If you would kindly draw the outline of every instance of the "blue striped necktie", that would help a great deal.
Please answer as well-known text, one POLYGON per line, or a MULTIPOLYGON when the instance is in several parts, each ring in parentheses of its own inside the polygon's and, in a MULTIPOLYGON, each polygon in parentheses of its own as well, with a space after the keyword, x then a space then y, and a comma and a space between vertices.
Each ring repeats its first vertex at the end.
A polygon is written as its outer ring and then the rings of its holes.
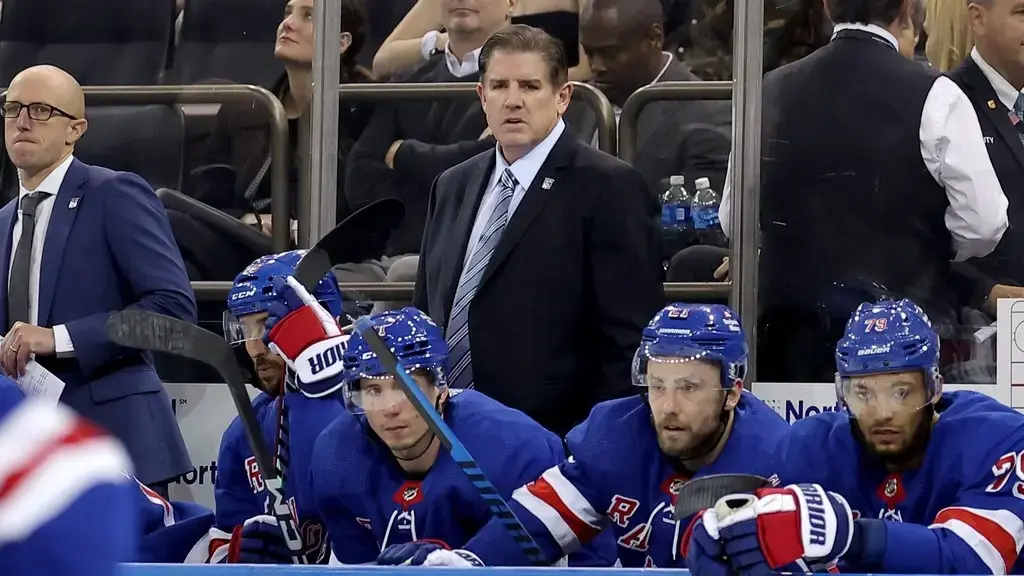
POLYGON ((1013 108, 1013 113, 1016 117, 1011 120, 1015 120, 1013 123, 1018 132, 1018 135, 1021 141, 1022 145, 1024 145, 1024 93, 1018 93, 1018 95, 1013 108))
POLYGON ((487 221, 483 232, 479 238, 464 269, 455 296, 446 332, 450 350, 447 380, 451 388, 471 388, 474 382, 471 361, 469 330, 469 308, 488 263, 508 222, 509 210, 514 192, 518 184, 510 169, 506 168, 503 173, 497 186, 498 198, 494 209, 487 221))

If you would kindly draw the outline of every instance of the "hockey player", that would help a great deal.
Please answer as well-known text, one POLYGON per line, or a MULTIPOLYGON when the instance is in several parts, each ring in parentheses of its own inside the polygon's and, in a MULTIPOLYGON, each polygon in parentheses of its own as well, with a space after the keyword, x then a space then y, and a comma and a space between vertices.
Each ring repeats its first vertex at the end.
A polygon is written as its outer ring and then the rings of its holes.
MULTIPOLYGON (((345 411, 339 399, 331 398, 315 399, 296 393, 285 394, 286 381, 291 386, 285 361, 268 348, 263 340, 269 312, 275 304, 285 305, 274 293, 272 283, 275 278, 287 277, 293 272, 304 251, 295 250, 259 258, 237 276, 227 298, 227 309, 224 314, 224 334, 232 345, 244 344, 245 351, 251 360, 261 393, 252 401, 265 441, 270 448, 276 446, 278 423, 282 402, 287 402, 290 422, 290 456, 285 489, 297 518, 307 560, 312 563, 326 560, 324 531, 306 489, 309 461, 316 436, 336 417, 345 411)), ((266 510, 267 496, 262 475, 247 439, 240 419, 236 417, 227 428, 222 438, 218 459, 218 474, 214 485, 216 517, 209 544, 209 562, 291 563, 291 556, 275 520, 266 510)), ((332 273, 328 273, 317 286, 314 297, 335 317, 342 316, 342 297, 332 273)))
MULTIPOLYGON (((586 421, 570 432, 566 439, 571 457, 514 492, 509 505, 548 557, 571 553, 610 525, 616 537, 621 565, 629 567, 675 567, 684 563, 679 551, 680 529, 688 524, 674 521, 675 496, 684 483, 694 477, 724 473, 767 474, 768 460, 777 440, 789 427, 772 409, 742 389, 748 351, 741 325, 731 310, 724 306, 672 304, 658 313, 645 330, 633 363, 633 381, 643 394, 597 404, 586 421)), ((488 565, 523 565, 527 560, 497 521, 492 521, 464 546, 465 551, 451 552, 424 545, 395 547, 382 554, 381 562, 391 564, 467 565, 461 557, 476 557, 488 565)))
MULTIPOLYGON (((318 510, 328 529, 334 564, 374 564, 382 550, 393 544, 428 540, 446 548, 460 548, 493 517, 474 485, 446 451, 362 337, 354 333, 337 368, 315 372, 300 368, 310 362, 297 360, 299 384, 321 391, 341 386, 345 404, 356 416, 336 419, 316 441, 311 478, 318 510)), ((443 371, 449 349, 440 329, 418 309, 406 308, 372 316, 373 325, 473 456, 503 497, 509 498, 514 489, 564 458, 562 440, 523 414, 474 391, 448 389, 443 371)), ((286 358, 312 359, 311 351, 330 351, 338 330, 293 278, 276 285, 295 311, 275 324, 268 336, 286 358)), ((574 565, 609 566, 615 564, 615 546, 608 537, 569 561, 574 565)), ((553 565, 565 555, 560 552, 549 558, 553 565)))
POLYGON ((169 501, 144 485, 131 475, 124 473, 138 489, 134 491, 135 508, 140 522, 141 530, 138 549, 133 561, 141 563, 178 563, 194 561, 203 562, 208 555, 209 532, 214 520, 214 513, 200 504, 178 501, 169 501), (197 554, 196 560, 189 560, 189 554, 197 554))
POLYGON ((135 518, 135 485, 125 477, 124 470, 130 469, 131 461, 120 442, 79 417, 70 409, 46 400, 25 397, 10 378, 0 376, 0 537, 0 572, 5 576, 113 576, 118 573, 117 563, 134 558, 138 536, 135 518))
POLYGON ((798 421, 780 445, 775 465, 782 488, 761 489, 754 494, 725 497, 694 526, 693 541, 704 544, 690 548, 688 563, 692 570, 721 574, 730 569, 744 576, 790 571, 823 570, 838 563, 847 571, 859 573, 978 574, 1022 573, 1020 552, 1024 537, 1024 416, 982 394, 966 391, 943 394, 939 369, 939 339, 922 310, 910 300, 863 303, 852 316, 836 349, 837 393, 847 411, 821 414, 798 421), (728 558, 729 568, 715 561, 722 555, 728 558))

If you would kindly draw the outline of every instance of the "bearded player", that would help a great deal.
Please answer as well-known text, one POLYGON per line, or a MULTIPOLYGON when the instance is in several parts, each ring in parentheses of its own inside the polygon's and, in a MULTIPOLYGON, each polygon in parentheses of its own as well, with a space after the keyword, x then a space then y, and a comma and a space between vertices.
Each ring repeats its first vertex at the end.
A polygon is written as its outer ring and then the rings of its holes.
POLYGON ((753 494, 725 497, 695 525, 688 560, 690 569, 710 574, 762 575, 782 571, 822 571, 838 564, 848 572, 902 574, 1002 574, 1023 572, 1019 556, 1024 537, 1024 416, 981 393, 965 391, 943 394, 939 368, 939 339, 921 308, 909 300, 863 303, 852 316, 836 349, 837 393, 846 411, 820 414, 797 422, 779 447, 775 467, 782 488, 762 489, 753 494))
MULTIPOLYGON (((573 552, 609 526, 616 536, 621 564, 628 567, 674 567, 682 565, 681 536, 689 520, 674 521, 675 496, 682 484, 695 477, 726 473, 768 474, 769 457, 788 426, 776 412, 743 389, 748 347, 736 314, 726 306, 676 303, 661 310, 647 326, 633 363, 633 381, 641 394, 597 404, 586 421, 571 431, 566 439, 571 457, 514 492, 509 506, 548 557, 573 552)), ((497 521, 492 521, 464 546, 466 550, 491 566, 525 565, 528 561, 497 521)), ((430 543, 394 547, 383 554, 381 559, 393 564, 465 565, 459 553, 431 548, 430 543)))
MULTIPOLYGON (((273 280, 290 276, 304 253, 301 249, 258 258, 237 276, 227 298, 227 309, 224 314, 224 335, 232 345, 242 345, 252 363, 260 393, 253 402, 264 440, 271 448, 276 447, 278 424, 282 401, 288 403, 291 438, 289 445, 290 460, 285 489, 302 536, 305 554, 310 564, 326 560, 324 528, 313 508, 306 481, 313 443, 320 432, 336 417, 344 411, 339 399, 326 395, 321 399, 310 398, 292 391, 285 395, 290 379, 285 361, 267 347, 263 340, 270 311, 275 304, 285 304, 273 293, 273 280)), ((209 561, 215 563, 291 563, 291 555, 274 518, 266 509, 267 495, 262 475, 239 418, 235 417, 224 433, 218 457, 218 472, 214 487, 216 519, 208 543, 209 561)), ((313 297, 334 317, 342 316, 342 297, 332 273, 328 273, 315 288, 313 297)), ((201 556, 193 552, 190 558, 201 556)))

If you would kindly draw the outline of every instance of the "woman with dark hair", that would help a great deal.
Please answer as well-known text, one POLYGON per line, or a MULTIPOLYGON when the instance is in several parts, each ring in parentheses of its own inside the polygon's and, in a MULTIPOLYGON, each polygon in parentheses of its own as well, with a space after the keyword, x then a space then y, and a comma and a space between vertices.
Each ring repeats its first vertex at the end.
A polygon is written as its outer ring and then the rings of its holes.
MULTIPOLYGON (((270 217, 270 192, 269 113, 247 102, 243 105, 223 106, 217 116, 217 122, 208 142, 203 166, 193 173, 196 195, 199 200, 235 216, 269 234, 274 224, 270 217)), ((279 27, 273 53, 285 67, 285 73, 270 89, 281 100, 289 119, 289 193, 294 219, 300 172, 303 165, 299 143, 299 124, 303 116, 311 113, 312 92, 313 30, 313 0, 289 0, 279 27)), ((342 0, 342 30, 339 46, 341 53, 341 80, 342 84, 374 81, 370 72, 356 64, 356 58, 365 42, 366 11, 362 0, 342 0)), ((348 212, 343 193, 345 157, 369 119, 371 110, 366 102, 342 102, 338 123, 338 219, 343 218, 348 212)), ((242 266, 259 254, 246 254, 238 259, 242 266)), ((223 273, 232 275, 242 268, 223 273)))

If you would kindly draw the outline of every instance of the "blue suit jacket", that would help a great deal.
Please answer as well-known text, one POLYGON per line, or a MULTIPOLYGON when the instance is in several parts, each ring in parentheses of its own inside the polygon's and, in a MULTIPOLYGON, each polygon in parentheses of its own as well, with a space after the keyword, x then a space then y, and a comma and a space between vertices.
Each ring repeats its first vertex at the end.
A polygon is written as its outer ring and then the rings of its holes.
MULTIPOLYGON (((42 252, 38 301, 38 326, 65 325, 75 349, 74 358, 38 357, 38 361, 67 383, 60 400, 123 440, 133 459, 137 476, 144 484, 168 480, 190 470, 191 464, 167 394, 154 368, 151 354, 113 344, 106 335, 105 324, 110 312, 132 306, 196 323, 197 315, 193 293, 165 211, 151 187, 140 176, 87 165, 74 159, 55 198, 42 252)), ((13 227, 17 217, 16 199, 0 209, 0 262, 10 262, 13 227)), ((7 309, 8 265, 0 265, 0 331, 8 327, 7 309)))

